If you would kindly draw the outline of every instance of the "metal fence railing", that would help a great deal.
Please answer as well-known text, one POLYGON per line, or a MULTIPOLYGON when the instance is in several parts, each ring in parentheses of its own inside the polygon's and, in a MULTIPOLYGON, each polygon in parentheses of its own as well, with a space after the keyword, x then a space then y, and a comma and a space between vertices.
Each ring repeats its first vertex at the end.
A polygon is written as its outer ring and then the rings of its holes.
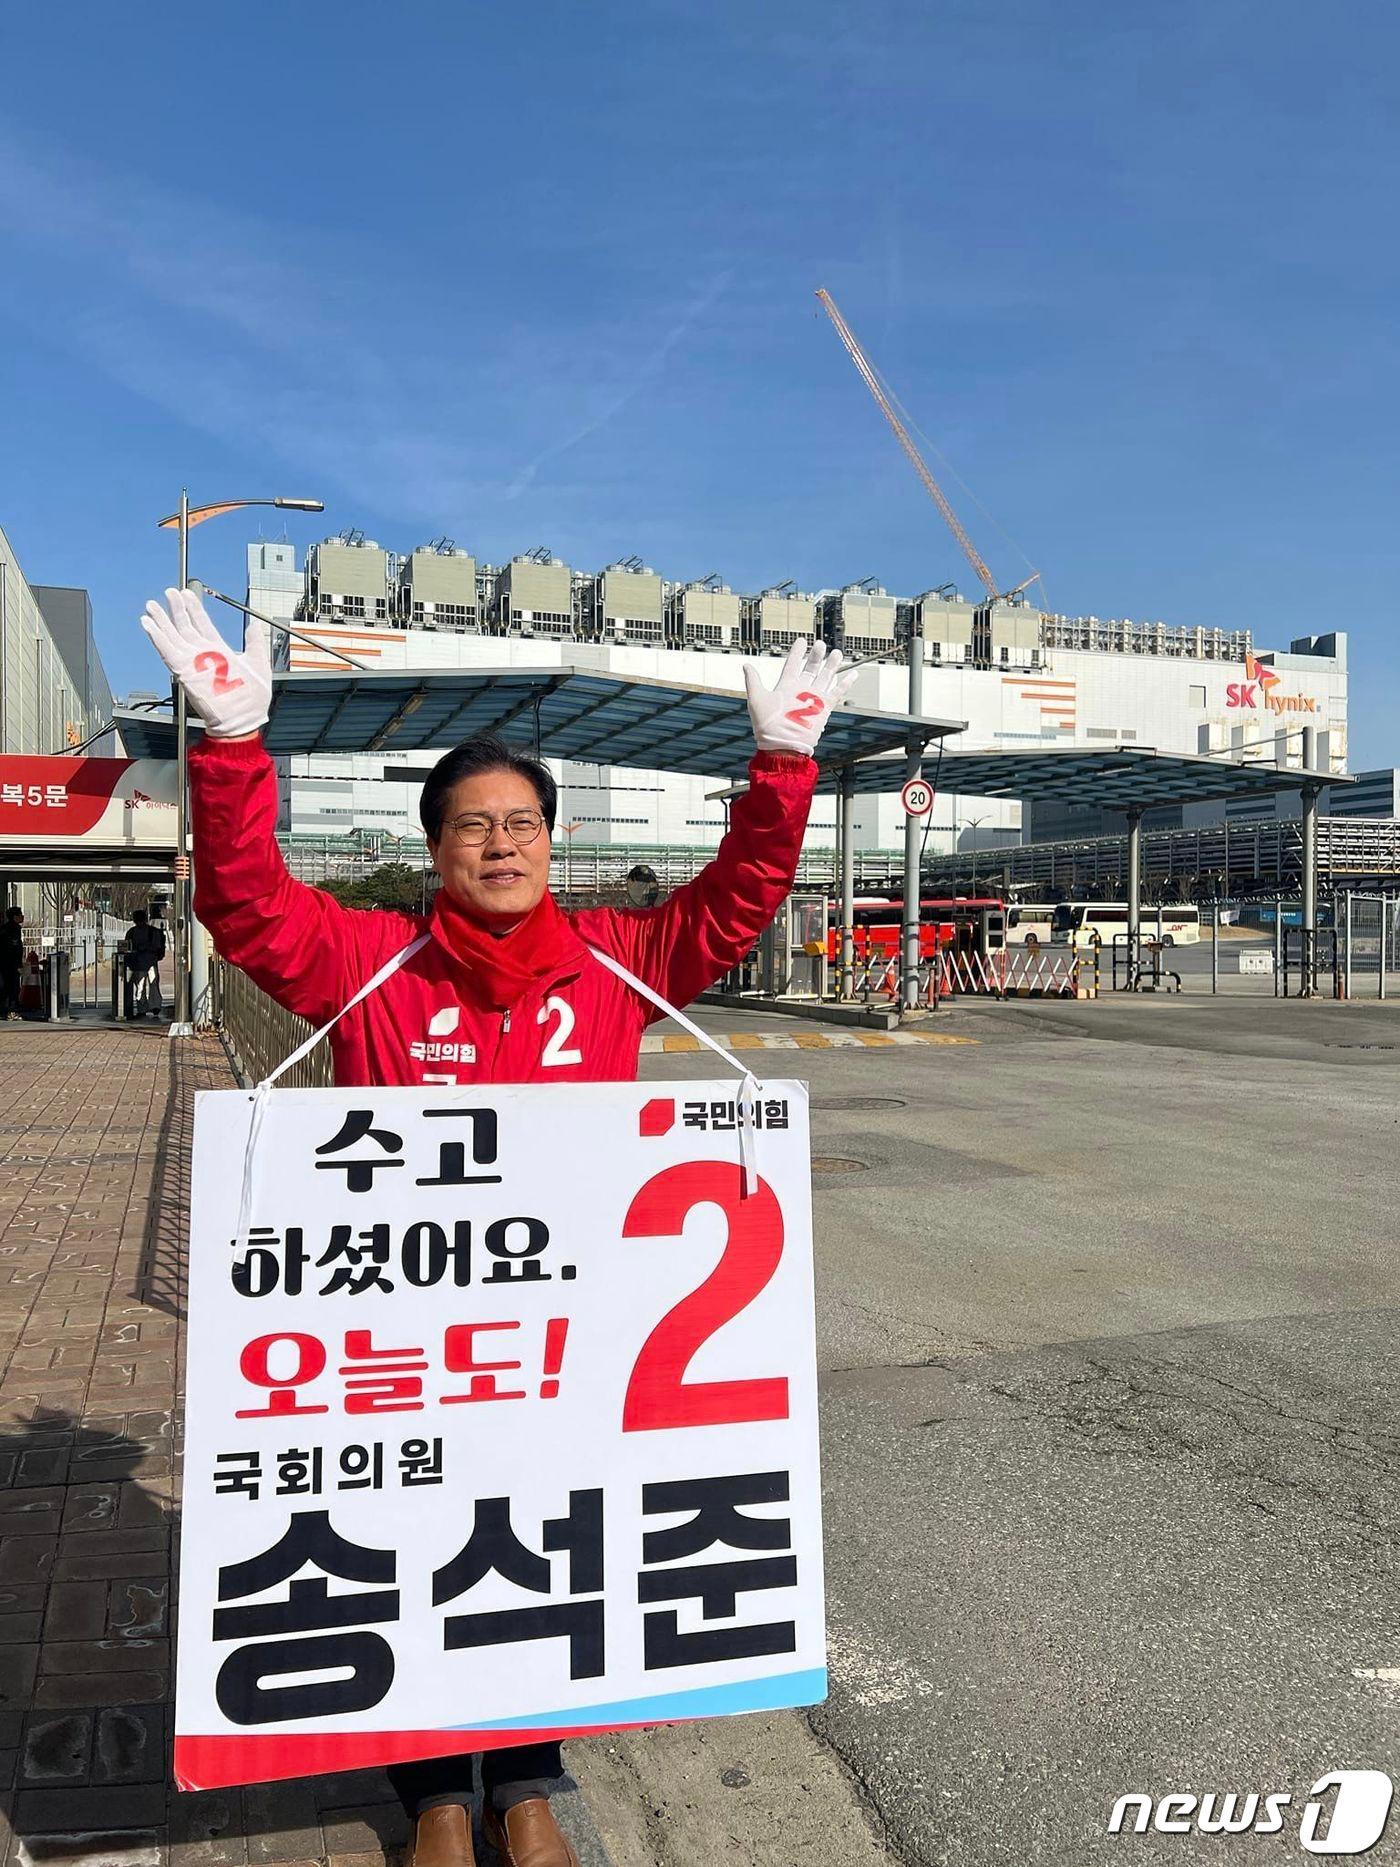
MULTIPOLYGON (((1205 901, 1216 893, 1262 899, 1275 892, 1293 894, 1300 888, 1303 864, 1303 830, 1299 820, 1269 819, 1251 823, 1231 822, 1191 829, 1145 830, 1142 836, 1142 874, 1145 882, 1159 882, 1176 898, 1205 901)), ((1124 899, 1127 873, 1127 836, 1122 835, 1007 845, 998 843, 994 849, 930 857, 923 865, 923 878, 940 892, 966 887, 981 874, 984 893, 1042 888, 1068 898, 1088 896, 1124 899)), ((1317 868, 1322 884, 1340 889, 1349 881, 1376 888, 1391 886, 1400 869, 1400 820, 1322 815, 1318 823, 1317 868)))
MULTIPOLYGON (((312 1032, 313 1025, 280 1007, 237 968, 216 957, 211 961, 210 980, 211 1012, 243 1074, 254 1083, 262 1080, 312 1032)), ((327 1087, 333 1083, 329 1044, 322 1044, 279 1080, 288 1088, 327 1087)))
MULTIPOLYGON (((621 886, 634 865, 650 867, 666 893, 690 880, 716 855, 715 845, 689 846, 632 843, 611 845, 574 845, 556 850, 551 859, 551 885, 556 894, 585 893, 621 886)), ((424 845, 418 843, 397 848, 387 837, 375 841, 302 835, 281 838, 284 857, 293 876, 310 883, 362 879, 383 865, 402 863, 418 871, 426 864, 424 845)), ((854 857, 855 887, 898 885, 902 875, 902 855, 895 851, 860 851, 854 857)), ((795 878, 796 886, 837 888, 840 880, 835 850, 814 847, 801 853, 795 878)), ((436 878, 428 876, 426 899, 436 878)))

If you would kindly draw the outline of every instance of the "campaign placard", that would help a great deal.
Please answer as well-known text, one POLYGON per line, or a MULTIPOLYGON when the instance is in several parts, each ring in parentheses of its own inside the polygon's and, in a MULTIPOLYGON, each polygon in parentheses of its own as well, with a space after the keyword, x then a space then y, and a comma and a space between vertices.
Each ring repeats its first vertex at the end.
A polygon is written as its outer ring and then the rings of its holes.
POLYGON ((184 1789, 232 1785, 670 1721, 814 1703, 826 1696, 807 1093, 800 1082, 765 1082, 755 1111, 756 1188, 746 1192, 735 1082, 725 1082, 271 1091, 244 1181, 254 1095, 224 1090, 198 1096, 194 1133, 175 1774, 184 1789))

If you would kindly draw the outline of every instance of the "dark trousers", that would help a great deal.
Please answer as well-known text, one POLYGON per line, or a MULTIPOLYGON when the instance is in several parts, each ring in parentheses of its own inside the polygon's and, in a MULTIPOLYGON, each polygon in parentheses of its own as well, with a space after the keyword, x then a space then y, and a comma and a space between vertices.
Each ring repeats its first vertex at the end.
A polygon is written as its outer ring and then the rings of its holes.
POLYGON ((20 967, 7 967, 0 969, 0 1016, 19 1011, 20 977, 20 967))
MULTIPOLYGON (((481 1754, 482 1796, 499 1815, 529 1798, 548 1797, 564 1773, 560 1743, 552 1742, 489 1750, 481 1754)), ((410 1820, 432 1808, 455 1805, 468 1806, 472 1801, 473 1753, 465 1752, 390 1766, 387 1773, 392 1787, 399 1797, 410 1820)))

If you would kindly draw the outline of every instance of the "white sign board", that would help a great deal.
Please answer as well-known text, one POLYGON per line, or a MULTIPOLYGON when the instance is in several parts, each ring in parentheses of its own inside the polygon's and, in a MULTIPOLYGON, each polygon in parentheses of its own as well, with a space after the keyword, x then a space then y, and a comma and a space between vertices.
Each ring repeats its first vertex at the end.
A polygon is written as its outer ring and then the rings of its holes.
POLYGON ((199 1095, 195 1119, 175 1776, 185 1789, 258 1781, 649 1723, 813 1703, 826 1696, 806 1086, 767 1082, 758 1102, 757 1191, 744 1195, 733 1082, 272 1091, 256 1144, 244 1238, 238 1227, 252 1095, 227 1090, 199 1095))
POLYGON ((910 816, 925 816, 931 812, 934 800, 933 788, 927 780, 920 778, 910 778, 904 785, 901 792, 901 803, 906 814, 910 816))
POLYGON ((1270 949, 1247 949, 1238 954, 1238 969, 1241 974, 1272 975, 1275 970, 1275 955, 1270 949))

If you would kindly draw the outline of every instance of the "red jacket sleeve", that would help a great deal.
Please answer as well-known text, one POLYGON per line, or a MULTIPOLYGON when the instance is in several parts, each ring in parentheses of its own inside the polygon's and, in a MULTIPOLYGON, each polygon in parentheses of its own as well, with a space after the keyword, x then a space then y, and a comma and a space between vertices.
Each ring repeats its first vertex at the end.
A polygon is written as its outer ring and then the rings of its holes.
POLYGON ((575 917, 580 934, 605 949, 679 1009, 710 987, 746 955, 792 888, 817 777, 816 761, 803 756, 758 753, 749 765, 750 787, 732 806, 729 828, 713 860, 663 904, 648 910, 595 910, 575 917))
POLYGON ((210 931, 216 950, 286 1009, 320 1024, 334 1015, 372 972, 419 929, 406 916, 345 908, 330 896, 291 877, 276 842, 278 800, 275 768, 260 739, 224 742, 207 735, 189 753, 196 917, 210 931))

